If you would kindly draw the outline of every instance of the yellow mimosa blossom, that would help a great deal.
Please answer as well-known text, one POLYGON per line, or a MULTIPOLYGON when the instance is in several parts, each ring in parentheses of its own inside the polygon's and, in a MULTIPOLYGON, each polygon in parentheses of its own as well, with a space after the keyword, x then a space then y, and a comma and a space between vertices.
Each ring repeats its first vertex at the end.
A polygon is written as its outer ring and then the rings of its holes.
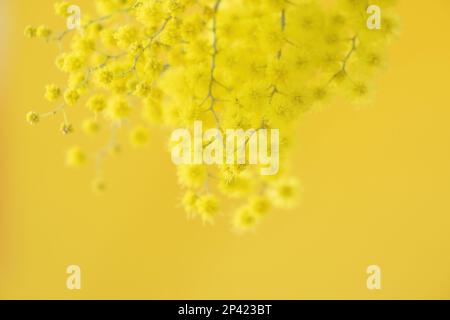
MULTIPOLYGON (((72 119, 86 119, 80 127, 92 138, 104 139, 103 135, 93 135, 100 127, 110 135, 95 152, 97 176, 103 178, 105 158, 119 148, 118 137, 125 131, 132 145, 138 147, 150 144, 147 126, 157 126, 171 130, 179 129, 193 137, 191 144, 192 150, 183 151, 184 156, 195 159, 193 163, 176 166, 178 182, 185 191, 181 204, 189 214, 207 222, 212 222, 219 211, 219 199, 228 204, 224 208, 235 229, 242 231, 253 230, 274 207, 289 209, 300 202, 302 195, 300 185, 289 170, 289 154, 298 139, 296 129, 299 122, 313 111, 319 110, 340 96, 357 105, 370 102, 377 73, 386 67, 390 42, 398 34, 399 24, 395 11, 395 0, 297 0, 196 0, 94 0, 95 13, 83 7, 83 16, 79 30, 64 29, 57 33, 45 26, 26 26, 24 36, 56 44, 60 50, 54 65, 68 77, 65 86, 48 85, 44 96, 52 104, 63 96, 65 105, 45 113, 29 112, 25 118, 32 125, 47 117, 59 114, 63 117, 62 131, 66 134, 73 132, 72 119), (260 168, 269 168, 264 161, 255 164, 247 153, 236 163, 220 162, 227 156, 236 156, 252 148, 255 136, 251 131, 279 131, 278 144, 269 141, 258 150, 260 157, 279 156, 281 163, 269 178, 260 175, 260 168), (222 155, 216 150, 220 135, 226 136, 227 130, 241 130, 249 135, 229 148, 231 152, 222 155), (381 8, 380 29, 368 29, 368 7, 374 4, 381 8), (212 163, 204 164, 203 149, 217 156, 212 163), (204 137, 195 132, 194 123, 202 123, 202 130, 214 134, 204 137), (85 103, 87 108, 65 108, 78 102, 85 103)), ((66 156, 69 166, 80 166, 88 156, 79 148, 71 148, 66 156)), ((54 7, 56 15, 67 19, 71 1, 58 1, 54 7)), ((98 179, 93 185, 94 191, 105 191, 104 179, 98 179)), ((171 141, 169 148, 173 151, 175 143, 171 141)))

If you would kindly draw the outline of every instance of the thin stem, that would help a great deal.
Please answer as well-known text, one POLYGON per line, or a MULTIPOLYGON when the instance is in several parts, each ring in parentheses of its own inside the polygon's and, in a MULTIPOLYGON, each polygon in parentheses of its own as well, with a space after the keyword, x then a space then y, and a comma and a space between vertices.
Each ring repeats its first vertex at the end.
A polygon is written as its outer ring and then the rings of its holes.
POLYGON ((62 112, 64 120, 64 124, 67 125, 69 125, 68 117, 66 112, 64 107, 62 110, 62 112))
POLYGON ((105 61, 102 63, 96 66, 92 67, 88 69, 87 70, 85 79, 76 87, 80 88, 88 83, 93 73, 101 69, 104 69, 108 64, 111 60, 115 60, 119 59, 127 54, 126 52, 116 55, 110 55, 101 53, 105 56, 105 61))
POLYGON ((97 176, 100 177, 102 176, 102 171, 103 163, 104 159, 109 151, 116 145, 117 137, 118 126, 115 124, 113 124, 111 130, 111 135, 109 140, 107 144, 102 148, 101 148, 97 154, 96 159, 96 166, 97 176))
MULTIPOLYGON (((284 9, 281 11, 280 18, 281 31, 284 32, 286 28, 287 23, 286 18, 286 10, 284 9)), ((276 84, 271 84, 269 87, 269 89, 273 89, 272 90, 269 96, 269 103, 272 103, 274 97, 278 92, 279 94, 278 88, 276 84)), ((282 56, 282 49, 280 48, 277 54, 277 60, 281 60, 282 56)))
POLYGON ((65 104, 62 104, 53 110, 42 114, 41 113, 40 117, 43 118, 54 116, 56 115, 63 110, 64 110, 65 106, 65 104))
POLYGON ((216 0, 214 8, 213 24, 212 29, 212 43, 213 51, 211 57, 210 79, 208 89, 208 94, 204 101, 210 99, 209 111, 212 113, 215 120, 218 128, 221 129, 220 121, 219 117, 215 108, 215 105, 217 100, 214 94, 213 89, 214 83, 220 84, 215 78, 215 73, 217 65, 216 61, 218 53, 218 47, 217 24, 217 16, 220 5, 222 0, 216 0))
POLYGON ((352 56, 356 50, 357 48, 357 36, 352 37, 350 40, 352 44, 351 48, 342 61, 342 66, 340 70, 333 75, 329 81, 328 80, 327 86, 331 84, 341 73, 345 73, 343 74, 347 75, 347 70, 348 64, 352 56))
POLYGON ((130 74, 128 73, 136 72, 138 63, 145 51, 150 48, 153 43, 161 34, 164 31, 168 24, 172 19, 172 17, 167 17, 169 18, 166 18, 162 26, 149 38, 149 42, 146 46, 142 48, 138 54, 134 57, 133 65, 130 70, 127 71, 123 73, 123 76, 130 74))
MULTIPOLYGON (((281 16, 280 20, 281 28, 282 32, 284 32, 286 28, 286 12, 284 8, 281 12, 281 16)), ((281 47, 278 53, 278 60, 280 60, 282 56, 282 50, 281 47)))

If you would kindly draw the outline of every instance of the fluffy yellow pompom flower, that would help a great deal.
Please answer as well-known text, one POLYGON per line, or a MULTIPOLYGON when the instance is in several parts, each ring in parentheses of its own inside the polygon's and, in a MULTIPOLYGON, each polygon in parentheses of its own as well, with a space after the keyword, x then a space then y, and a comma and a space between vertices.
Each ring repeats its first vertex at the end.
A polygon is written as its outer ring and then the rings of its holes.
POLYGON ((55 13, 59 16, 65 18, 69 16, 69 14, 68 10, 70 6, 70 3, 66 1, 61 1, 63 2, 58 2, 54 4, 55 13))
POLYGON ((87 157, 84 151, 79 147, 73 147, 67 151, 66 160, 66 164, 70 167, 79 167, 86 163, 87 157))
POLYGON ((252 210, 257 217, 262 217, 266 215, 269 211, 271 208, 271 204, 269 198, 264 196, 255 196, 250 199, 249 207, 251 211, 252 210))
POLYGON ((139 148, 143 147, 148 144, 149 138, 149 136, 148 129, 144 127, 140 126, 136 127, 131 131, 130 136, 130 142, 134 147, 139 148))
POLYGON ((45 97, 48 101, 52 102, 57 100, 61 95, 61 90, 58 86, 54 84, 51 84, 46 87, 45 97))
POLYGON ((79 71, 83 66, 85 61, 83 56, 77 53, 71 53, 63 56, 63 62, 62 69, 64 72, 71 73, 79 71))
POLYGON ((145 81, 138 83, 135 90, 135 95, 139 97, 144 98, 148 97, 150 94, 152 89, 151 84, 145 81))
POLYGON ((36 36, 39 38, 44 39, 48 39, 52 34, 52 30, 46 26, 39 26, 36 31, 36 36))
POLYGON ((33 125, 35 125, 39 123, 40 119, 40 115, 37 113, 33 111, 27 113, 26 117, 27 121, 28 122, 33 125))
POLYGON ((269 193, 272 199, 275 206, 288 209, 294 207, 298 203, 300 195, 300 185, 298 181, 294 178, 284 178, 275 182, 271 187, 269 193))
POLYGON ((105 97, 102 95, 93 95, 87 102, 87 106, 91 111, 95 113, 99 113, 103 112, 106 108, 107 107, 107 103, 105 97))
POLYGON ((96 74, 97 81, 101 87, 106 88, 108 88, 114 80, 114 74, 111 70, 107 69, 103 69, 96 74))
POLYGON ((207 194, 199 197, 196 203, 197 211, 200 216, 204 222, 213 222, 214 217, 215 217, 218 212, 219 208, 218 200, 217 197, 211 194, 207 194))
POLYGON ((117 42, 118 46, 124 49, 127 49, 132 43, 136 41, 138 36, 138 29, 130 25, 126 25, 118 29, 114 36, 117 42))
POLYGON ((82 128, 85 134, 89 135, 93 135, 99 132, 100 130, 100 125, 98 121, 99 120, 91 119, 86 119, 83 123, 82 128))
POLYGON ((36 27, 30 25, 26 27, 24 31, 24 35, 29 38, 33 38, 36 37, 36 33, 37 33, 36 27))
POLYGON ((125 99, 121 98, 116 98, 111 104, 109 108, 109 113, 112 119, 115 120, 122 120, 128 118, 130 115, 132 110, 129 104, 125 99))
POLYGON ((179 179, 180 184, 186 187, 191 189, 195 189, 199 188, 203 186, 206 180, 207 176, 207 171, 205 166, 199 165, 182 165, 177 167, 178 181, 179 179))
POLYGON ((244 207, 240 209, 236 212, 236 213, 233 220, 233 226, 236 231, 241 232, 247 231, 253 229, 254 229, 258 222, 258 217, 252 209, 248 207, 244 207))
POLYGON ((76 104, 80 98, 80 94, 78 90, 74 89, 67 89, 64 94, 64 98, 67 105, 72 106, 76 104))
POLYGON ((61 53, 63 54, 58 55, 55 60, 55 64, 58 69, 62 71, 64 71, 64 69, 65 59, 67 55, 65 53, 61 53))
POLYGON ((197 202, 199 198, 197 194, 193 191, 192 190, 188 190, 185 194, 182 199, 182 203, 183 207, 188 214, 192 216, 197 212, 197 202))

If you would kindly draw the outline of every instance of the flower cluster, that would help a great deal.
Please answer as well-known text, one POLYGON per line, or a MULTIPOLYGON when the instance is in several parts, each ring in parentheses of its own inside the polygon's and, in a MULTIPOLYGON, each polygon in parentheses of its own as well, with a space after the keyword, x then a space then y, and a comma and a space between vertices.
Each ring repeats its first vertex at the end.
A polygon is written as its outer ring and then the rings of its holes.
MULTIPOLYGON (((295 125, 302 116, 322 106, 337 95, 343 95, 360 105, 371 96, 374 75, 385 66, 387 46, 396 32, 398 24, 393 13, 394 0, 337 0, 331 5, 319 0, 95 0, 99 17, 93 18, 83 14, 80 28, 57 33, 45 26, 27 26, 25 36, 57 44, 61 51, 55 62, 58 69, 67 74, 67 84, 59 86, 52 83, 45 88, 45 99, 57 105, 52 111, 44 113, 30 112, 26 119, 32 124, 37 124, 45 118, 59 114, 63 115, 62 133, 71 134, 79 125, 69 123, 70 112, 83 112, 88 115, 79 127, 89 136, 94 136, 103 130, 110 130, 111 137, 106 146, 95 153, 97 173, 92 186, 98 193, 106 189, 102 164, 106 156, 119 150, 117 135, 126 129, 132 147, 143 147, 149 143, 149 126, 191 129, 194 121, 202 121, 206 127, 221 129, 280 128, 282 170, 275 176, 260 176, 258 167, 245 164, 208 166, 204 165, 185 165, 177 167, 179 183, 186 190, 181 202, 189 215, 211 223, 223 208, 219 201, 225 197, 233 198, 239 204, 231 219, 235 230, 245 231, 253 229, 273 207, 290 208, 297 202, 301 192, 299 183, 287 171, 288 153, 294 139, 295 125), (367 29, 367 7, 374 4, 382 9, 381 30, 367 29), (74 109, 75 105, 85 105, 85 111, 74 109)), ((91 156, 76 145, 67 152, 67 165, 79 166, 89 162, 91 156)), ((60 2, 55 5, 56 14, 67 19, 70 2, 60 2)))

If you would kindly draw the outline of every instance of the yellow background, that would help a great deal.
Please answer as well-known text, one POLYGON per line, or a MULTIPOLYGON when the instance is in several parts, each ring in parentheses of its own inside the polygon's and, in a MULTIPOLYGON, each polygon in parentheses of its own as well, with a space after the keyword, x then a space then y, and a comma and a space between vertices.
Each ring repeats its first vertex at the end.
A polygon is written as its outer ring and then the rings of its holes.
MULTIPOLYGON (((92 167, 74 172, 64 167, 63 151, 81 137, 64 137, 57 132, 60 119, 49 120, 37 128, 28 126, 23 115, 32 108, 42 112, 49 107, 42 97, 44 84, 63 79, 52 63, 58 48, 22 38, 24 25, 45 23, 63 29, 63 22, 53 17, 52 0, 2 0, 0 16, 1 31, 0 92, 0 298, 159 298, 183 299, 250 298, 254 299, 349 298, 373 299, 388 298, 450 298, 450 65, 449 20, 450 4, 448 0, 402 0, 398 8, 403 26, 401 37, 392 47, 389 67, 379 80, 376 99, 370 107, 358 110, 342 102, 307 117, 298 129, 298 145, 294 158, 295 174, 302 179, 305 190, 303 206, 289 212, 274 212, 254 233, 242 236, 231 233, 228 215, 224 214, 213 227, 205 227, 196 221, 188 221, 183 211, 175 205, 181 194, 176 181, 175 170, 166 151, 166 133, 153 130, 152 149, 141 151, 125 150, 122 156, 108 161, 107 171, 111 186, 108 195, 94 198, 89 189, 92 167), (66 289, 66 267, 72 263, 82 267, 82 290, 73 292, 66 289), (366 287, 366 267, 373 263, 382 267, 382 291, 369 291, 366 287)), ((84 8, 90 1, 77 1, 84 8)))

